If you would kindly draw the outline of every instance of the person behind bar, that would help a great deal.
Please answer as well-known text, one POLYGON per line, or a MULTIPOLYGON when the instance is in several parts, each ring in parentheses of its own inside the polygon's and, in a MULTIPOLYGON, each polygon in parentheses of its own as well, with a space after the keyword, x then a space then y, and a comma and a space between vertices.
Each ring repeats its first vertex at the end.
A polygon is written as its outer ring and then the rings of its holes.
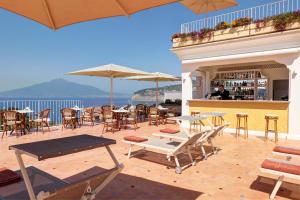
POLYGON ((224 88, 224 85, 219 85, 218 87, 218 91, 215 91, 217 92, 211 94, 211 96, 215 96, 220 98, 218 99, 224 100, 228 100, 230 99, 229 95, 229 91, 224 88))

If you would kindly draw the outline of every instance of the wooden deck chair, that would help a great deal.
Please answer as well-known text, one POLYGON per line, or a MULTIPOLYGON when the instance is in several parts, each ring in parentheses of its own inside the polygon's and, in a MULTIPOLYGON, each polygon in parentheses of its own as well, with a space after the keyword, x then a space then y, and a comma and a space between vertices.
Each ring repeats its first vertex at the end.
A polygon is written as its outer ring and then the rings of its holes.
POLYGON ((275 146, 272 153, 275 155, 283 156, 287 159, 285 160, 291 160, 293 158, 300 158, 300 148, 284 146, 275 146))
MULTIPOLYGON (((211 133, 206 135, 206 138, 203 138, 203 140, 197 142, 197 145, 199 145, 203 156, 204 156, 205 161, 207 159, 208 155, 205 150, 203 146, 204 143, 207 142, 211 145, 212 151, 211 153, 215 154, 218 151, 215 151, 215 148, 213 144, 213 140, 218 134, 219 133, 225 129, 230 124, 226 124, 224 125, 213 128, 215 129, 209 132, 211 133)), ((191 137, 189 133, 181 132, 175 134, 163 133, 159 132, 161 133, 156 133, 152 134, 161 138, 167 138, 173 140, 179 140, 184 141, 190 138, 191 137)))
POLYGON ((287 161, 276 159, 266 159, 263 163, 260 169, 261 172, 264 173, 273 175, 278 176, 278 179, 271 194, 269 198, 272 200, 274 199, 283 182, 284 179, 287 178, 298 180, 300 180, 300 165, 287 161))
POLYGON ((96 195, 110 182, 111 182, 118 173, 123 169, 123 165, 118 166, 120 167, 114 168, 105 172, 99 173, 90 177, 86 178, 83 180, 70 184, 51 193, 46 191, 40 191, 37 197, 37 200, 91 200, 95 199, 96 195))
POLYGON ((130 146, 128 154, 128 158, 132 157, 131 156, 132 149, 134 145, 142 147, 144 149, 148 148, 158 150, 163 152, 167 154, 167 158, 170 162, 171 157, 174 157, 175 163, 176 165, 175 172, 179 174, 183 171, 182 170, 190 166, 190 165, 194 165, 196 164, 193 159, 190 150, 193 145, 199 140, 203 140, 210 132, 206 131, 201 133, 196 134, 193 136, 184 141, 177 142, 164 139, 154 138, 152 137, 148 137, 146 141, 142 142, 136 142, 130 141, 123 139, 122 141, 125 143, 129 144, 130 146), (178 155, 181 153, 187 153, 190 159, 191 163, 185 166, 181 166, 178 159, 178 155))

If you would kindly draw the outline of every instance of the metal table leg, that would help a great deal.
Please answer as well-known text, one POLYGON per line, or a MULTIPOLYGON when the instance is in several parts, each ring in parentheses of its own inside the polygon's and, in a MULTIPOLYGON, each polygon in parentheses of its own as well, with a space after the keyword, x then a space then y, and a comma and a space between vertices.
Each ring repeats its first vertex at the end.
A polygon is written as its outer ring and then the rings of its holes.
POLYGON ((111 150, 109 146, 105 146, 114 163, 116 164, 114 165, 118 168, 121 166, 117 160, 115 156, 111 150))
POLYGON ((22 158, 21 155, 21 153, 17 151, 15 151, 15 153, 18 163, 19 164, 22 175, 23 178, 30 198, 30 200, 36 200, 36 197, 34 193, 33 188, 31 183, 26 169, 22 158))

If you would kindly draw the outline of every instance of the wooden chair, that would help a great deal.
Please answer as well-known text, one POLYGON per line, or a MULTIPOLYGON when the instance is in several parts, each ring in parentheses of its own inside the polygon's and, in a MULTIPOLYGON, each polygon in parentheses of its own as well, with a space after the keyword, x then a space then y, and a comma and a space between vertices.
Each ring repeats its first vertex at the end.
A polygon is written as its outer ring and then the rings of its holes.
POLYGON ((176 124, 176 120, 171 120, 168 118, 171 118, 176 117, 176 113, 174 109, 173 108, 169 108, 166 114, 165 119, 165 123, 171 123, 176 124))
POLYGON ((4 111, 3 114, 3 130, 2 139, 4 135, 4 132, 7 136, 7 132, 10 127, 11 129, 11 134, 14 131, 18 132, 16 131, 20 129, 21 129, 22 122, 19 120, 18 113, 15 111, 4 111))
POLYGON ((63 108, 62 110, 61 108, 62 122, 62 130, 68 126, 68 125, 72 125, 71 126, 73 130, 76 126, 77 121, 76 112, 76 111, 71 108, 63 108))
POLYGON ((90 122, 92 126, 94 126, 94 122, 95 118, 94 113, 94 108, 92 107, 87 107, 89 108, 84 108, 84 109, 80 117, 81 124, 83 124, 85 122, 90 122))
POLYGON ((140 104, 136 105, 136 108, 137 118, 139 122, 144 122, 146 119, 146 114, 147 116, 146 111, 146 106, 143 104, 140 104))
POLYGON ((49 132, 50 131, 49 122, 49 117, 51 109, 46 109, 44 110, 39 113, 38 114, 38 118, 30 121, 30 129, 35 125, 37 129, 38 132, 39 126, 43 129, 42 130, 43 134, 44 132, 43 126, 44 128, 44 126, 48 127, 49 132))
POLYGON ((108 110, 108 108, 106 108, 102 110, 103 114, 103 122, 104 124, 102 132, 103 135, 104 131, 109 131, 109 127, 111 132, 112 130, 113 134, 116 126, 117 128, 118 123, 117 119, 115 119, 113 118, 113 114, 110 108, 110 106, 108 110))
POLYGON ((137 114, 136 110, 131 110, 127 117, 126 116, 125 122, 126 120, 126 125, 129 124, 134 126, 135 132, 138 127, 137 126, 137 114))
POLYGON ((149 125, 152 125, 153 121, 157 127, 158 126, 160 118, 159 111, 159 109, 155 107, 150 107, 149 112, 148 118, 149 122, 149 125))
POLYGON ((95 108, 94 106, 94 116, 95 120, 103 121, 101 120, 103 120, 102 109, 100 106, 96 106, 95 108))

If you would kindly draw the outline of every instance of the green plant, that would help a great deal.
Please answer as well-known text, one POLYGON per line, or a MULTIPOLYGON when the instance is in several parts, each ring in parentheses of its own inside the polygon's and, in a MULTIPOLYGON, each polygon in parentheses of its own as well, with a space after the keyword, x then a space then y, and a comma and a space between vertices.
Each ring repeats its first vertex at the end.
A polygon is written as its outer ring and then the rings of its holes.
POLYGON ((226 23, 228 22, 223 21, 219 23, 215 26, 215 30, 223 30, 229 28, 230 28, 230 24, 226 23))

